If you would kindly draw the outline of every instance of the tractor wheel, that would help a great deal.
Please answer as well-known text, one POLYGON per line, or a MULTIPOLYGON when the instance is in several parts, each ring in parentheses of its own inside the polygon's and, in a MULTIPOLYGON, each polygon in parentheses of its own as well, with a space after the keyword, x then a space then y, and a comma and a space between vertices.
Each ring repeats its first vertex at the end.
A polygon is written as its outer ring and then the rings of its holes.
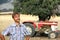
POLYGON ((0 40, 5 40, 4 36, 0 34, 0 40))
POLYGON ((49 38, 53 38, 52 39, 57 37, 58 36, 56 32, 50 32, 48 35, 49 38))
POLYGON ((30 35, 32 38, 35 34, 35 30, 33 25, 29 23, 24 23, 24 24, 26 27, 28 31, 29 29, 30 35))

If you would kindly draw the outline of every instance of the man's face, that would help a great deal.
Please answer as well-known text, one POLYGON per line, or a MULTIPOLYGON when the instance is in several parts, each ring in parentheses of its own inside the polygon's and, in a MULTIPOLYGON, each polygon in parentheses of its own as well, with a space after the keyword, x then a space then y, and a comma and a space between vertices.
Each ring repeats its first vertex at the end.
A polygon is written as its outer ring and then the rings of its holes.
POLYGON ((14 19, 14 21, 19 23, 20 21, 20 15, 16 14, 13 19, 14 19))

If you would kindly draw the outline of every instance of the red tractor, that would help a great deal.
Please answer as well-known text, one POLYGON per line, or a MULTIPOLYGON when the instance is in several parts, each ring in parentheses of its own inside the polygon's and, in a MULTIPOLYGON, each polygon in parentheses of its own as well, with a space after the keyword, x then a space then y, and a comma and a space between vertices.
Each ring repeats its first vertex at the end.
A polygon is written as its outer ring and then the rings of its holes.
POLYGON ((40 34, 44 33, 48 35, 49 38, 56 38, 58 34, 57 31, 58 33, 57 26, 58 28, 57 24, 59 24, 57 22, 49 21, 41 21, 37 23, 38 22, 28 21, 24 21, 23 24, 25 24, 27 29, 28 29, 32 37, 33 36, 34 36, 36 32, 40 33, 40 34))

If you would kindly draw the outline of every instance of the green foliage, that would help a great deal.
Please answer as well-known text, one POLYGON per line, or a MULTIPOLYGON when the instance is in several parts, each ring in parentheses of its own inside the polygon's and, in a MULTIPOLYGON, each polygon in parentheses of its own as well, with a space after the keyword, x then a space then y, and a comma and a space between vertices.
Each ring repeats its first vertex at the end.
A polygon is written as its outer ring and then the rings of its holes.
POLYGON ((15 0, 19 2, 15 3, 15 6, 14 6, 15 8, 14 8, 14 11, 21 12, 22 14, 31 14, 31 15, 37 15, 40 16, 40 18, 44 18, 45 20, 48 16, 51 16, 53 14, 50 12, 57 7, 58 3, 60 2, 59 0, 15 0), (45 16, 43 17, 43 16, 45 16), (45 17, 45 18, 44 17, 45 17))

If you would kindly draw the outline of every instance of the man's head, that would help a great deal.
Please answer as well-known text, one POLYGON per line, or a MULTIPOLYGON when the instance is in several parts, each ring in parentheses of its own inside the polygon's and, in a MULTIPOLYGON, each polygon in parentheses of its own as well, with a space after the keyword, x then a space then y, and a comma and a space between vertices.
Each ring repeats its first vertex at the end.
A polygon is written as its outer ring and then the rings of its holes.
POLYGON ((20 21, 20 14, 16 12, 15 11, 12 15, 12 19, 13 18, 15 22, 19 23, 20 21))

